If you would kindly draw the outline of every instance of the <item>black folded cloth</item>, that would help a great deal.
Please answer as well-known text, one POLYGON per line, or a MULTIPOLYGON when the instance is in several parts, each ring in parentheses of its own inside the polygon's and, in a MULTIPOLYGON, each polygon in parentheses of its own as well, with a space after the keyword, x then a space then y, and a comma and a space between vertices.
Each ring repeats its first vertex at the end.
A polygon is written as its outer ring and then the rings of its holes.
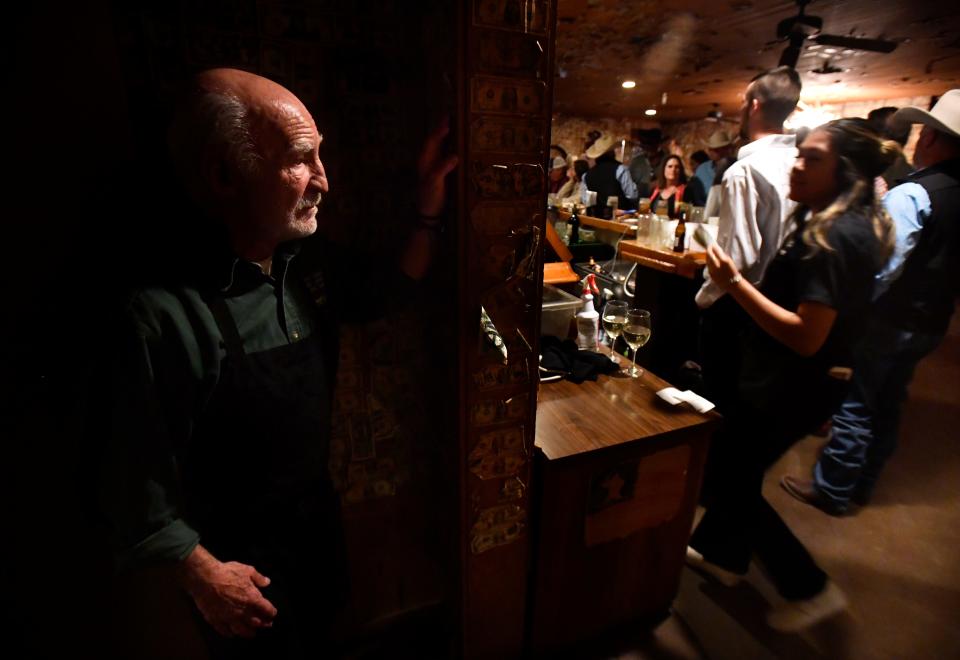
POLYGON ((542 336, 540 346, 542 358, 540 362, 541 374, 561 374, 569 380, 575 383, 581 383, 585 380, 596 380, 598 375, 611 373, 618 370, 618 365, 602 354, 587 350, 579 350, 576 343, 569 339, 561 340, 552 336, 542 336))

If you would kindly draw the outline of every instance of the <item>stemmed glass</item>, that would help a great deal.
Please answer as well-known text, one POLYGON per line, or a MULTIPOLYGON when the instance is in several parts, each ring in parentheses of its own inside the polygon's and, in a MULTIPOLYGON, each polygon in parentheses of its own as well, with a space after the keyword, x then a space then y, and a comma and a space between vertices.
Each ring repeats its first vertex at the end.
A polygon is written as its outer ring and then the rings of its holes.
MULTIPOLYGON (((611 351, 615 351, 615 346, 616 340, 620 335, 627 318, 628 306, 627 302, 614 300, 606 303, 603 309, 602 318, 602 324, 605 332, 611 338, 610 343, 611 351)), ((612 358, 615 363, 619 364, 620 360, 614 354, 612 358)))
POLYGON ((651 324, 651 316, 649 311, 641 309, 629 310, 626 321, 622 329, 622 334, 626 342, 633 350, 633 360, 631 368, 628 373, 631 377, 638 378, 643 374, 643 370, 636 367, 636 356, 637 350, 648 342, 652 331, 651 324))

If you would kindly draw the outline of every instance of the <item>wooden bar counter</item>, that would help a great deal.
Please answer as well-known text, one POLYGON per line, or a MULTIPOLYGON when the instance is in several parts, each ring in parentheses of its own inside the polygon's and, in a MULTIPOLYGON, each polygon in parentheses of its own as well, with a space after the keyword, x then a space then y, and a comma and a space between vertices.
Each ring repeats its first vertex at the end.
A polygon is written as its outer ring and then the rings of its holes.
MULTIPOLYGON (((636 228, 635 224, 608 220, 580 214, 578 216, 582 225, 584 226, 608 230, 619 233, 625 236, 636 237, 636 228)), ((569 211, 557 210, 557 217, 564 222, 568 221, 572 214, 569 211)))
MULTIPOLYGON (((693 279, 706 264, 706 256, 704 251, 687 251, 680 253, 665 249, 651 247, 636 240, 637 231, 635 223, 627 223, 602 219, 580 214, 578 217, 582 226, 611 231, 619 234, 624 239, 618 241, 620 254, 622 258, 659 271, 693 279)), ((568 221, 571 215, 568 211, 558 210, 559 220, 568 221)))
POLYGON ((645 245, 636 240, 624 240, 619 242, 620 255, 623 259, 635 262, 644 266, 667 273, 693 279, 706 264, 706 252, 699 252, 685 251, 680 253, 660 248, 656 248, 645 245))
POLYGON ((533 600, 530 643, 538 654, 574 645, 627 622, 655 619, 666 614, 678 588, 686 543, 694 515, 709 438, 721 418, 715 413, 699 414, 684 404, 674 407, 663 402, 654 393, 669 384, 647 371, 637 380, 617 373, 577 385, 565 380, 540 384, 537 412, 535 469, 539 486, 535 494, 536 528, 533 600))

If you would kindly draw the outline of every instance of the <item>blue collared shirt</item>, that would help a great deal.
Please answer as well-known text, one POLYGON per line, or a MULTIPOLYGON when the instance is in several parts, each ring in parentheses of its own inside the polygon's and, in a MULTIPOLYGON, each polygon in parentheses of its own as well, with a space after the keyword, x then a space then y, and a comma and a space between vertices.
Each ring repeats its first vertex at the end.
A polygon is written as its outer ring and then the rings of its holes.
POLYGON ((891 189, 883 198, 884 206, 894 222, 896 241, 894 251, 887 263, 876 277, 874 300, 883 294, 900 275, 907 259, 917 244, 924 223, 932 211, 931 201, 926 191, 920 184, 913 182, 906 182, 891 189))
POLYGON ((714 161, 708 160, 699 165, 695 170, 694 177, 700 180, 703 186, 705 196, 713 185, 716 171, 714 161))

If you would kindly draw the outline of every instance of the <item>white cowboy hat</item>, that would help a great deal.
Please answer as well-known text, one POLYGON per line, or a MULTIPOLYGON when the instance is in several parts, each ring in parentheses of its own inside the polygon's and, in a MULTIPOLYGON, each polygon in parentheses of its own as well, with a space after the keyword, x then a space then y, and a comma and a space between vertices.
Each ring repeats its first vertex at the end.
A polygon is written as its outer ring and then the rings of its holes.
POLYGON ((733 139, 727 131, 723 130, 718 130, 711 134, 706 143, 706 146, 713 149, 721 148, 732 144, 733 139))
POLYGON ((614 148, 614 138, 609 135, 601 135, 585 152, 586 156, 592 159, 596 159, 614 148))
POLYGON ((960 89, 953 89, 946 92, 937 102, 929 112, 921 108, 912 106, 899 109, 892 117, 895 122, 902 123, 920 123, 956 137, 960 137, 960 89))

